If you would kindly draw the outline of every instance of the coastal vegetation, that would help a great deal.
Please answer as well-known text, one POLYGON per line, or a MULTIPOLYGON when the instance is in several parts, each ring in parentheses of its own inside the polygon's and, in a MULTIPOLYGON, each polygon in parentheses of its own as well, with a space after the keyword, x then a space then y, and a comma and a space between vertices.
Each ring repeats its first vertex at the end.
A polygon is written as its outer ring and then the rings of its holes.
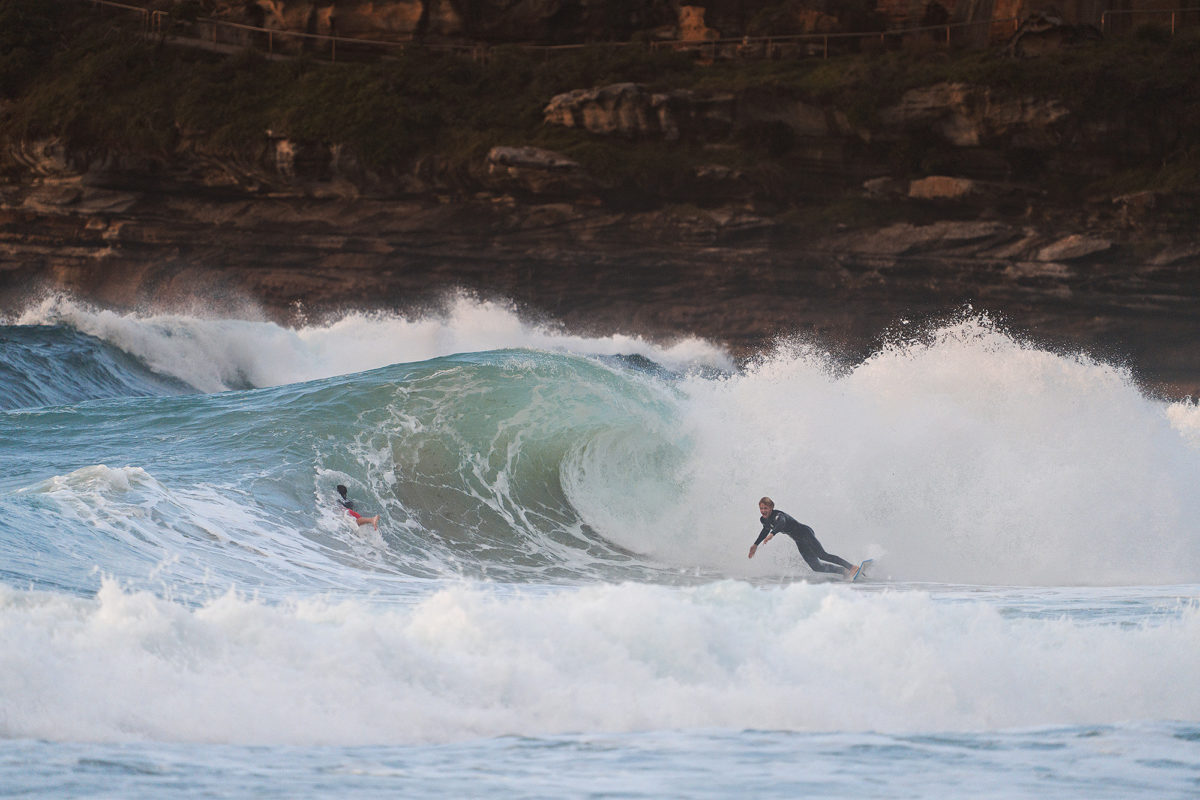
MULTIPOLYGON (((994 97, 1053 98, 1068 108, 1080 127, 1110 128, 1125 140, 1105 143, 1116 153, 1117 174, 1095 178, 1113 191, 1194 189, 1200 175, 1200 39, 1192 29, 1170 37, 1151 27, 1127 37, 1088 43, 1021 60, 990 50, 912 48, 820 58, 701 62, 693 54, 636 47, 591 47, 548 57, 513 47, 494 47, 485 62, 415 46, 371 63, 323 63, 304 57, 274 61, 251 49, 231 57, 173 46, 92 16, 84 5, 40 0, 0 0, 0 135, 11 141, 56 137, 72 148, 138 153, 167 158, 181 148, 234 159, 256 153, 266 135, 344 145, 370 170, 404 170, 418 158, 438 158, 449 170, 464 169, 497 145, 532 145, 554 150, 616 180, 653 192, 699 161, 755 171, 761 181, 786 172, 795 144, 785 125, 734 129, 723 146, 686 141, 674 143, 605 137, 543 123, 543 107, 558 92, 621 82, 638 82, 653 90, 682 90, 795 99, 822 104, 867 130, 879 125, 880 111, 914 88, 952 81, 988 87, 994 97)), ((897 173, 937 169, 945 147, 917 136, 888 143, 883 156, 897 173)))

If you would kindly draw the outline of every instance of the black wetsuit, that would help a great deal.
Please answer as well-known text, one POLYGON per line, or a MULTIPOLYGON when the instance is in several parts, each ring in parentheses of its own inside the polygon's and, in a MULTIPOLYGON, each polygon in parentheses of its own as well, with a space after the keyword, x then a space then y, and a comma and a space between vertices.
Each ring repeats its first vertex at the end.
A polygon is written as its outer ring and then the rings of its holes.
POLYGON ((339 485, 338 490, 341 497, 338 501, 346 510, 349 515, 356 519, 362 518, 362 514, 356 511, 353 506, 353 501, 349 500, 345 492, 343 491, 344 487, 339 485))
POLYGON ((759 546, 769 534, 786 534, 792 538, 805 562, 815 571, 829 573, 839 573, 853 569, 853 565, 838 556, 827 553, 816 538, 812 527, 799 522, 780 510, 774 510, 768 516, 760 518, 763 528, 754 544, 759 546), (832 564, 822 563, 823 560, 832 564))

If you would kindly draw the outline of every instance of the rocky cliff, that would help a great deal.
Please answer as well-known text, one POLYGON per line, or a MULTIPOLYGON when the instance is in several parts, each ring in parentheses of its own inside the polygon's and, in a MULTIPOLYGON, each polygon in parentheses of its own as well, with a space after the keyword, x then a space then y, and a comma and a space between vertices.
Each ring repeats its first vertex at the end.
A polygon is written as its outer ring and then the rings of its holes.
MULTIPOLYGON (((871 59, 839 65, 865 71, 851 96, 805 90, 783 80, 701 74, 679 85, 620 80, 547 93, 511 126, 489 129, 506 110, 494 97, 468 96, 464 102, 489 102, 494 113, 473 117, 426 101, 385 71, 381 103, 405 90, 390 114, 451 119, 414 145, 381 161, 341 136, 299 137, 296 122, 237 128, 242 138, 217 140, 203 114, 176 115, 147 147, 107 136, 6 136, 0 164, 0 309, 13 310, 39 291, 66 290, 112 307, 203 305, 227 313, 255 305, 280 320, 356 307, 420 311, 459 289, 514 301, 529 313, 595 332, 619 330, 664 338, 695 333, 749 354, 777 335, 812 335, 851 358, 867 352, 891 325, 950 314, 970 303, 1043 340, 1129 362, 1146 381, 1174 393, 1200 393, 1200 243, 1194 180, 1160 181, 1160 188, 1124 191, 1099 179, 1133 164, 1167 163, 1190 148, 1199 128, 1186 77, 1174 97, 1156 93, 1114 109, 1088 107, 1059 93, 959 80, 932 81, 881 96, 877 87, 894 61, 871 59), (453 149, 463 129, 474 127, 485 147, 453 149)), ((463 86, 483 83, 489 72, 464 72, 463 86)), ((409 61, 403 75, 438 76, 409 61)), ((16 99, 0 115, 23 112, 16 99)), ((240 74, 221 65, 217 77, 240 74)))
POLYGON ((148 166, 107 161, 80 164, 52 147, 26 150, 27 178, 3 188, 0 216, 0 307, 13 309, 41 290, 64 290, 113 308, 201 306, 229 314, 256 306, 277 319, 314 318, 341 308, 420 309, 435 306, 455 289, 513 301, 531 315, 545 315, 579 330, 632 332, 662 338, 699 334, 747 355, 777 335, 809 335, 852 358, 868 351, 884 331, 901 321, 943 316, 971 304, 1044 341, 1130 362, 1144 380, 1172 394, 1200 393, 1200 237, 1150 235, 1131 219, 1154 211, 1152 197, 1124 207, 1014 218, 964 214, 961 184, 938 189, 934 178, 888 187, 893 202, 921 204, 918 221, 847 225, 828 215, 810 219, 761 213, 745 202, 626 211, 596 200, 587 175, 572 161, 527 148, 492 153, 480 190, 470 196, 433 193, 387 198, 354 197, 349 190, 314 191, 311 174, 302 181, 285 158, 267 192, 237 188, 247 173, 226 165, 237 178, 212 179, 216 164, 189 173, 193 182, 143 171, 148 166))

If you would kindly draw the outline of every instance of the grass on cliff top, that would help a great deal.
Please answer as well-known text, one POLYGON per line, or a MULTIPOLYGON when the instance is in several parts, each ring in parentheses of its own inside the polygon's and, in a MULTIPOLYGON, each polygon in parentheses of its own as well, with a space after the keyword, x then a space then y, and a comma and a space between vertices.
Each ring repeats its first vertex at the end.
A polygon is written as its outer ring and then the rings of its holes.
POLYGON ((1174 38, 1157 36, 1153 27, 1147 33, 1084 44, 1033 58, 1014 58, 1001 55, 995 50, 950 50, 926 47, 808 59, 715 64, 697 75, 695 88, 742 92, 767 91, 832 104, 848 114, 853 122, 870 126, 878 122, 878 111, 898 101, 907 90, 949 81, 990 87, 997 99, 1016 97, 1055 98, 1084 118, 1106 118, 1115 114, 1152 112, 1163 103, 1194 103, 1200 90, 1200 29, 1187 29, 1174 38))
POLYGON ((584 86, 687 75, 693 65, 680 55, 590 49, 551 63, 513 48, 497 48, 486 66, 448 54, 411 48, 395 59, 369 64, 328 64, 306 59, 273 62, 252 50, 230 59, 165 47, 82 12, 63 14, 54 0, 0 0, 0 100, 10 100, 0 123, 0 134, 24 139, 59 136, 76 148, 98 147, 166 154, 183 141, 222 156, 252 156, 262 145, 266 130, 280 136, 348 145, 368 167, 402 166, 418 153, 465 159, 497 143, 520 144, 535 136, 542 124, 542 109, 553 94, 584 86))
MULTIPOLYGON (((166 155, 182 145, 233 158, 261 158, 267 130, 278 136, 346 145, 370 168, 405 167, 417 156, 436 156, 464 166, 494 145, 538 144, 562 150, 593 168, 639 184, 656 185, 697 158, 739 167, 770 162, 785 147, 768 136, 747 135, 718 152, 662 144, 613 141, 543 125, 542 108, 555 93, 630 80, 659 89, 677 88, 790 97, 834 105, 858 125, 873 126, 881 110, 915 87, 951 80, 987 85, 999 96, 1057 97, 1082 119, 1178 117, 1177 136, 1193 131, 1200 95, 1200 38, 1185 34, 1168 41, 1151 35, 1101 42, 1027 60, 1006 59, 991 51, 906 50, 810 59, 700 64, 687 55, 636 48, 591 48, 548 57, 514 48, 496 48, 487 65, 414 47, 396 59, 370 64, 324 64, 309 60, 271 61, 250 51, 231 59, 165 47, 113 27, 112 19, 77 4, 45 0, 0 0, 0 100, 7 100, 0 135, 24 138, 60 136, 75 148, 101 147, 166 155)), ((1144 166, 1131 162, 1131 175, 1144 166)), ((1173 144, 1154 142, 1157 151, 1173 144)), ((1144 143, 1129 142, 1131 153, 1144 143)))

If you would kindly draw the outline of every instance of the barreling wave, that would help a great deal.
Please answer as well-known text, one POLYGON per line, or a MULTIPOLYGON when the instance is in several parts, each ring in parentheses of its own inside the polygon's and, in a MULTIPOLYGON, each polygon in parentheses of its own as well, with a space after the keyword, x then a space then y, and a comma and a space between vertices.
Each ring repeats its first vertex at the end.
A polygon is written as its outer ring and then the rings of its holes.
MULTIPOLYGON (((877 558, 879 575, 897 580, 992 584, 1097 584, 1186 582, 1200 577, 1200 502, 1193 489, 1200 462, 1195 403, 1168 404, 1143 394, 1126 370, 1078 355, 1055 353, 1017 339, 984 318, 968 316, 912 341, 893 343, 859 365, 833 365, 819 348, 782 346, 742 370, 713 372, 713 351, 693 342, 698 359, 643 343, 621 358, 615 340, 575 340, 518 326, 512 338, 554 345, 439 355, 360 371, 215 394, 144 397, 64 409, 5 412, 5 446, 0 453, 0 510, 10 551, 54 551, 53 560, 12 558, 14 580, 95 591, 100 573, 222 591, 232 584, 283 594, 294 588, 389 591, 393 580, 465 576, 523 583, 801 577, 809 574, 786 539, 776 540, 748 562, 744 551, 756 532, 755 502, 763 493, 815 529, 827 549, 849 559, 877 558), (382 514, 381 530, 354 527, 335 503, 334 486, 345 483, 361 509, 382 514)), ((348 366, 307 341, 292 361, 270 346, 282 328, 256 322, 231 335, 220 365, 277 363, 279 373, 263 382, 348 366)), ((435 329, 460 335, 471 320, 496 326, 508 311, 464 304, 460 320, 435 329)), ((381 343, 372 362, 406 349, 455 349, 464 340, 429 335, 421 345, 381 343)), ((353 318, 377 334, 405 329, 401 320, 353 318)), ((149 327, 148 340, 162 351, 180 338, 149 327)), ((170 373, 202 357, 187 345, 170 373)), ((121 326, 146 326, 142 318, 121 317, 121 326)), ((182 319, 183 330, 196 331, 203 321, 182 319)))
POLYGON ((250 391, 127 400, 123 406, 97 405, 70 411, 72 424, 61 427, 61 411, 9 412, 12 447, 0 456, 0 466, 19 472, 53 471, 58 455, 38 448, 50 419, 59 425, 57 445, 91 466, 20 486, 14 495, 0 499, 23 536, 57 552, 54 576, 35 572, 17 577, 36 582, 95 587, 94 565, 111 574, 189 581, 195 588, 222 581, 269 590, 300 582, 311 587, 362 589, 367 576, 441 577, 448 574, 522 581, 639 577, 663 568, 599 533, 580 513, 597 472, 623 475, 629 486, 651 487, 671 476, 685 453, 674 439, 676 400, 668 372, 641 359, 602 359, 526 350, 452 356, 305 383, 250 391), (382 531, 353 527, 335 501, 334 486, 347 483, 359 508, 383 514, 382 531), (39 522, 49 517, 76 533, 68 549, 39 522), (605 448, 603 469, 595 463, 596 447, 605 448))

